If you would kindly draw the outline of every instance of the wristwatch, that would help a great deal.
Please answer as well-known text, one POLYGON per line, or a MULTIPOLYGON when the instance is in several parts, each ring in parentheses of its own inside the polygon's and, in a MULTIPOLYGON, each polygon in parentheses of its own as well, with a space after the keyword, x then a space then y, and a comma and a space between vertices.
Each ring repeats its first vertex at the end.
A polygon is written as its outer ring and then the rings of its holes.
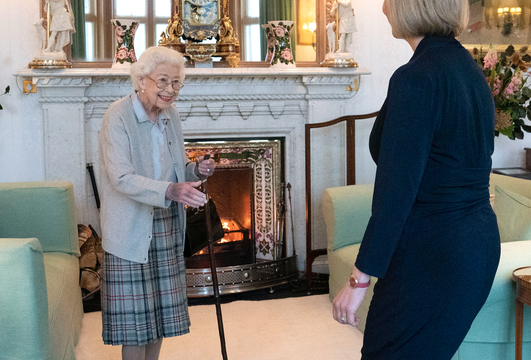
POLYGON ((368 282, 362 283, 359 282, 355 275, 351 274, 349 279, 348 284, 351 289, 361 288, 365 288, 369 287, 371 283, 370 278, 368 282))

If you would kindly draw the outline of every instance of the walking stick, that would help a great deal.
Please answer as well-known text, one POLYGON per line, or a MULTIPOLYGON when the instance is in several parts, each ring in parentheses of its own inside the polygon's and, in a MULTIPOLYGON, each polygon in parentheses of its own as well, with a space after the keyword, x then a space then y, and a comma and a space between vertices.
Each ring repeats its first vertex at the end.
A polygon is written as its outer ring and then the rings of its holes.
MULTIPOLYGON (((218 324, 218 328, 221 346, 221 350, 223 358, 223 360, 228 360, 226 349, 225 339, 224 332, 222 316, 219 291, 218 282, 215 259, 214 247, 214 243, 212 233, 211 223, 209 214, 210 214, 208 199, 207 185, 206 180, 203 183, 203 191, 206 195, 207 201, 205 205, 206 223, 208 237, 210 265, 211 265, 211 274, 213 283, 213 287, 214 295, 216 302, 216 311, 218 324)), ((211 156, 207 154, 204 158, 204 160, 208 160, 211 156)))

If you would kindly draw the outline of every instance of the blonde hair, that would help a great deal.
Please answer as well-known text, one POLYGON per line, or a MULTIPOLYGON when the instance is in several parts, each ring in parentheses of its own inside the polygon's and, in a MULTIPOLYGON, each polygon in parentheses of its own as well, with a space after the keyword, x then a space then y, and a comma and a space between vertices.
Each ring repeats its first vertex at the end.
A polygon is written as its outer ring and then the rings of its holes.
POLYGON ((139 80, 143 77, 149 74, 160 64, 164 63, 176 66, 179 70, 179 80, 183 83, 185 76, 185 64, 183 56, 178 52, 162 46, 153 46, 145 50, 140 57, 139 60, 131 65, 130 73, 132 84, 136 90, 140 90, 139 84, 139 80))
POLYGON ((385 0, 387 5, 389 20, 393 29, 393 36, 404 39, 421 36, 458 36, 466 28, 469 18, 469 5, 468 0, 385 0))

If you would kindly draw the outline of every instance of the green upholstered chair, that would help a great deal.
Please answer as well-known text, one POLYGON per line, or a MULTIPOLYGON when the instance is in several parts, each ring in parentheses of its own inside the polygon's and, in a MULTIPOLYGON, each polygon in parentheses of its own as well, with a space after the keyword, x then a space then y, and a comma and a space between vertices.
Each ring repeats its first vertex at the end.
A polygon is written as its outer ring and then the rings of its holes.
MULTIPOLYGON (((512 271, 518 267, 531 266, 531 238, 529 239, 509 239, 502 239, 500 262, 492 289, 484 306, 473 323, 465 339, 452 360, 496 360, 515 359, 515 285, 511 279, 512 271)), ((361 241, 370 217, 373 185, 353 185, 326 189, 322 198, 322 209, 327 227, 330 299, 334 298, 347 281, 358 253, 361 241)), ((531 181, 499 175, 491 174, 490 193, 495 194, 496 185, 509 193, 514 192, 531 200, 531 181)), ((523 359, 531 359, 531 310, 525 309, 524 314, 523 359)), ((506 217, 506 212, 527 211, 524 201, 516 202, 513 207, 504 200, 504 206, 496 206, 496 198, 494 198, 494 208, 499 220, 506 217)), ((373 281, 357 314, 362 319, 358 327, 363 332, 369 306, 373 293, 373 288, 376 281, 373 281)), ((527 224, 519 223, 520 227, 531 226, 531 216, 527 224)), ((520 234, 527 232, 519 230, 520 234)), ((520 219, 527 219, 524 215, 520 219)))
POLYGON ((0 183, 0 359, 65 360, 75 359, 74 347, 79 338, 83 315, 81 292, 79 285, 79 251, 73 189, 72 183, 58 181, 42 181, 44 182, 0 183))

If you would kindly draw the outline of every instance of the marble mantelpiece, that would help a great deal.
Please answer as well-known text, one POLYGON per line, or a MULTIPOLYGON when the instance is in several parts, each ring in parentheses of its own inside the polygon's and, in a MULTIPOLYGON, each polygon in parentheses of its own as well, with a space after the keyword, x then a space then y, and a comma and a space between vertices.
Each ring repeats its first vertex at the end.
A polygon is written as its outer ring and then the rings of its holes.
MULTIPOLYGON (((226 68, 202 69, 186 68, 185 86, 175 104, 181 115, 183 131, 186 139, 260 138, 285 138, 285 181, 291 183, 295 241, 300 270, 304 268, 305 225, 304 124, 326 121, 345 115, 345 103, 353 99, 362 77, 371 73, 365 68, 334 69, 328 68, 293 68, 280 70, 275 68, 226 68)), ((92 225, 99 230, 99 218, 89 177, 86 168, 86 163, 93 163, 97 174, 98 163, 97 134, 101 126, 102 117, 111 103, 131 93, 133 89, 128 72, 121 69, 90 69, 34 70, 27 69, 16 72, 17 76, 33 82, 37 87, 37 93, 43 112, 45 180, 68 180, 74 184, 78 222, 92 225)), ((341 141, 329 141, 318 146, 345 148, 341 141)), ((326 239, 317 237, 315 247, 326 247, 326 239)), ((287 231, 288 253, 291 253, 291 231, 287 231)), ((344 176, 344 169, 340 166, 331 172, 344 176)), ((323 233, 323 224, 316 223, 318 233, 323 233)), ((288 216, 287 229, 292 228, 288 216)), ((320 213, 317 204, 313 213, 320 213)), ((320 194, 314 198, 320 199, 320 194)))

